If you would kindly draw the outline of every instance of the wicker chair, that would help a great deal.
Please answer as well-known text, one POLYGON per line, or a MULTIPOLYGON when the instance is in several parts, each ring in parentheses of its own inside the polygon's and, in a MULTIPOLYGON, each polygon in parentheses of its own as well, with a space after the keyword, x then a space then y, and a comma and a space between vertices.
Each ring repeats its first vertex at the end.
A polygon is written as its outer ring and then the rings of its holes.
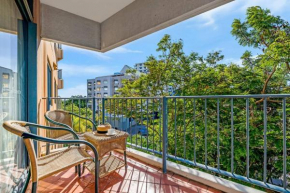
MULTIPOLYGON (((15 134, 23 138, 24 143, 27 149, 30 161, 30 168, 29 179, 31 173, 32 187, 31 193, 37 192, 37 182, 42 179, 55 174, 72 167, 78 166, 82 163, 87 162, 94 162, 95 167, 91 171, 95 176, 95 192, 98 193, 98 182, 99 166, 98 155, 97 151, 93 145, 87 141, 79 140, 77 134, 73 131, 67 128, 57 128, 51 127, 30 123, 18 121, 7 121, 3 123, 3 127, 10 132, 15 134), (50 154, 40 158, 37 158, 35 152, 33 142, 32 140, 35 140, 49 143, 60 144, 78 144, 76 146, 72 146, 62 151, 50 154), (74 136, 75 140, 59 140, 48 138, 42 137, 31 133, 29 127, 34 127, 52 130, 58 130, 70 132, 74 136), (90 147, 94 153, 94 158, 84 150, 78 146, 80 144, 84 144, 90 147)), ((79 168, 79 176, 81 175, 79 168)))
MULTIPOLYGON (((73 126, 72 121, 73 116, 79 117, 80 119, 84 119, 92 123, 93 129, 93 131, 96 130, 96 126, 94 122, 93 121, 89 119, 67 111, 61 110, 51 110, 53 111, 48 111, 45 113, 45 117, 48 122, 49 126, 56 127, 60 126, 63 127, 73 130, 73 126)), ((70 132, 69 134, 67 131, 63 131, 62 130, 58 131, 49 131, 48 133, 48 137, 61 140, 68 140, 73 139, 73 137, 70 132)), ((46 153, 49 154, 50 148, 50 144, 47 144, 47 146, 46 153)), ((83 133, 78 133, 78 137, 81 139, 85 139, 83 137, 83 133)))

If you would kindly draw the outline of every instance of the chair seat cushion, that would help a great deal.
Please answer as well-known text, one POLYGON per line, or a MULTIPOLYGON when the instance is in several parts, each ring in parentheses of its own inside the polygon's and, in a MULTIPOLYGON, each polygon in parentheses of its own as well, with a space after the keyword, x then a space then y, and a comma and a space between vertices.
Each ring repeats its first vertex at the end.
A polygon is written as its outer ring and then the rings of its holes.
POLYGON ((81 163, 89 161, 93 161, 93 159, 91 155, 86 152, 86 151, 79 147, 71 147, 61 151, 57 152, 37 159, 37 163, 38 179, 40 180, 64 170, 80 164, 81 163))

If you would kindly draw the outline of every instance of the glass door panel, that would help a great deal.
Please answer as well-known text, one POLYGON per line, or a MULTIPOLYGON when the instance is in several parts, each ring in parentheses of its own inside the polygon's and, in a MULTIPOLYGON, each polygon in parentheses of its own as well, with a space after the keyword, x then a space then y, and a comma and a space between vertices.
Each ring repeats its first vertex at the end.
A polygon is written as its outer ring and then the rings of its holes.
POLYGON ((2 126, 3 122, 7 120, 25 120, 25 110, 26 104, 22 101, 25 96, 25 69, 24 62, 19 61, 18 52, 18 35, 19 35, 17 27, 21 17, 14 0, 0 0, 0 75, 0 192, 20 192, 22 189, 27 176, 27 154, 22 139, 11 133, 6 131, 2 126))

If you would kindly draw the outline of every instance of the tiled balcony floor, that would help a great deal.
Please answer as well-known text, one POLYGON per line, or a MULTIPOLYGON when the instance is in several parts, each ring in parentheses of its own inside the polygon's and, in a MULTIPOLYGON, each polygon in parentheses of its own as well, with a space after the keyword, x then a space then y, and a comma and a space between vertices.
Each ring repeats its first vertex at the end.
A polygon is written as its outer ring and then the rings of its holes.
MULTIPOLYGON (((110 192, 114 193, 117 192, 128 193, 126 192, 135 193, 162 193, 160 192, 169 193, 193 193, 197 192, 202 193, 216 193, 221 191, 212 188, 205 185, 182 177, 173 173, 163 174, 161 169, 146 165, 146 164, 128 157, 128 166, 127 171, 124 167, 105 177, 100 179, 100 192, 108 193, 110 192)), ((84 192, 89 193, 94 192, 94 176, 86 170, 80 178, 74 171, 74 167, 68 170, 55 175, 40 181, 39 180, 38 191, 40 193, 57 193, 61 192, 63 193, 72 192, 77 193, 84 192)), ((31 192, 31 183, 28 188, 27 192, 31 192)))

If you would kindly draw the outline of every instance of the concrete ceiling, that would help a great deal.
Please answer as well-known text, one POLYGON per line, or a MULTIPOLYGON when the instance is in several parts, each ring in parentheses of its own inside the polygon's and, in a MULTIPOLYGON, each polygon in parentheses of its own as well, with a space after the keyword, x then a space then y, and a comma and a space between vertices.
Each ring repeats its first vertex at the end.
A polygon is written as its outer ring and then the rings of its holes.
POLYGON ((100 23, 104 21, 130 4, 136 0, 41 0, 41 3, 60 9, 80 16, 100 23))
POLYGON ((105 52, 167 27, 215 8, 235 0, 41 0, 41 37, 46 40, 59 42, 60 43, 98 51, 105 52))

